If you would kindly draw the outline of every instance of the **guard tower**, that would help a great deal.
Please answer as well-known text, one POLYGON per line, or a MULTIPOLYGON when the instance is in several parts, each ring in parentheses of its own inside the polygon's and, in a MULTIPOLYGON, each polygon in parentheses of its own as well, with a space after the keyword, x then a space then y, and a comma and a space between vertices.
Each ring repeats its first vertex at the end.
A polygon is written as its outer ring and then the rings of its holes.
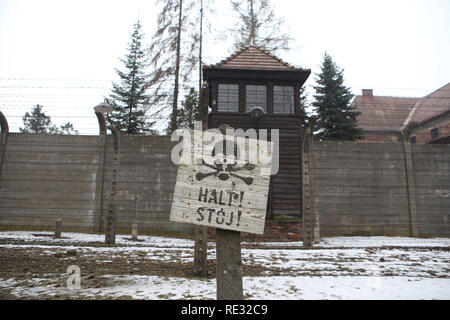
POLYGON ((267 210, 266 225, 272 221, 301 221, 302 193, 301 162, 301 144, 303 133, 303 115, 300 110, 300 89, 309 77, 311 70, 294 67, 262 49, 254 46, 247 46, 217 64, 203 67, 203 76, 208 85, 208 128, 216 128, 223 124, 246 130, 250 128, 259 129, 279 129, 279 151, 280 155, 279 164, 279 173, 271 177, 268 206, 267 210))

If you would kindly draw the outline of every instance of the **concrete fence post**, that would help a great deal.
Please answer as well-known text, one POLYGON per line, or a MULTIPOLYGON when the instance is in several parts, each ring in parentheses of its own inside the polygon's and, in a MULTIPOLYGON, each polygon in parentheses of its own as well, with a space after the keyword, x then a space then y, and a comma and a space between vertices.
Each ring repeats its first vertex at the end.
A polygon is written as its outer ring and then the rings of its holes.
MULTIPOLYGON (((316 244, 320 244, 320 218, 319 211, 316 209, 314 209, 314 243, 316 244)), ((314 202, 314 196, 312 201, 314 202)))
POLYGON ((131 231, 131 238, 133 241, 137 241, 138 239, 138 228, 137 209, 137 201, 139 197, 136 195, 134 199, 133 206, 133 215, 131 231))
POLYGON ((309 179, 309 184, 311 204, 311 208, 313 216, 313 241, 316 245, 320 243, 320 214, 319 210, 315 207, 315 194, 316 190, 314 180, 313 157, 312 147, 313 143, 313 127, 312 127, 309 135, 308 148, 308 157, 309 179))
POLYGON ((302 206, 303 228, 303 246, 307 248, 312 247, 314 241, 321 241, 316 239, 314 230, 317 219, 316 217, 312 185, 313 181, 311 171, 311 163, 312 159, 311 150, 313 138, 313 131, 315 120, 316 119, 312 118, 304 133, 300 150, 302 167, 301 166, 302 180, 302 206))
POLYGON ((115 244, 116 232, 116 204, 117 196, 116 192, 117 176, 117 172, 119 164, 119 134, 113 123, 109 117, 107 119, 111 126, 111 130, 113 134, 114 142, 114 153, 112 175, 111 183, 110 202, 109 207, 106 218, 105 237, 105 243, 111 245, 115 244))
POLYGON ((103 209, 103 201, 104 185, 105 173, 104 166, 105 168, 106 148, 106 137, 107 135, 106 120, 103 112, 95 111, 98 120, 99 126, 99 144, 98 165, 96 175, 96 187, 95 191, 96 207, 96 220, 94 223, 94 228, 96 232, 102 233, 104 230, 105 219, 103 209))
POLYGON ((6 151, 6 142, 9 131, 9 127, 8 122, 6 118, 2 112, 0 110, 0 130, 1 128, 0 135, 0 184, 1 186, 1 181, 2 171, 4 163, 6 151))
POLYGON ((417 125, 418 123, 412 122, 404 129, 402 139, 402 146, 405 162, 405 175, 407 192, 408 202, 408 211, 410 226, 410 237, 419 237, 420 235, 418 213, 417 214, 416 196, 414 175, 413 158, 411 145, 410 140, 411 133, 417 125))
POLYGON ((110 125, 110 129, 112 133, 114 141, 114 148, 113 163, 111 183, 110 202, 109 207, 106 218, 105 233, 105 244, 114 245, 116 236, 116 199, 117 201, 116 186, 117 172, 119 164, 119 133, 114 124, 107 114, 113 111, 113 108, 108 102, 106 98, 105 101, 94 108, 96 114, 99 121, 100 130, 100 134, 104 133, 106 137, 106 123, 104 120, 106 113, 106 118, 110 125))
POLYGON ((138 223, 135 221, 133 221, 131 229, 131 240, 136 241, 138 240, 138 223))

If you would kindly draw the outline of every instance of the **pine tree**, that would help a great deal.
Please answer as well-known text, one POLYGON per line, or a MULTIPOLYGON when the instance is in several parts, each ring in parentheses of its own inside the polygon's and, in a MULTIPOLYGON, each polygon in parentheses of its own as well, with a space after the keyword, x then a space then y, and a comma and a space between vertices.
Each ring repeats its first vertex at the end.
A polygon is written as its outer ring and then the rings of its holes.
POLYGON ((269 0, 230 0, 234 11, 238 14, 240 23, 238 29, 233 28, 229 29, 235 36, 235 49, 238 50, 247 45, 252 45, 263 48, 268 51, 273 52, 289 49, 289 43, 291 39, 286 32, 282 31, 284 23, 282 19, 276 18, 271 4, 269 0))
POLYGON ((302 124, 305 125, 308 123, 309 119, 308 115, 306 111, 306 110, 308 106, 308 96, 304 86, 300 88, 299 93, 299 107, 298 114, 302 116, 302 124))
POLYGON ((362 129, 357 127, 356 117, 359 113, 352 108, 350 104, 353 97, 354 97, 349 88, 344 85, 343 70, 340 70, 329 55, 325 53, 321 68, 321 72, 316 80, 318 85, 314 87, 316 93, 313 104, 318 117, 316 124, 317 136, 322 140, 338 140, 353 141, 364 138, 362 129))
POLYGON ((150 99, 146 92, 149 75, 145 73, 145 69, 148 65, 148 60, 144 51, 142 41, 144 35, 141 30, 142 26, 138 20, 134 25, 134 29, 127 49, 128 53, 125 55, 125 59, 120 59, 124 66, 124 71, 114 69, 121 80, 119 84, 113 83, 113 87, 111 96, 114 111, 111 116, 112 121, 117 130, 129 134, 152 134, 155 132, 150 128, 155 122, 148 122, 146 118, 146 108, 148 108, 150 99))
POLYGON ((43 106, 38 104, 32 109, 31 114, 26 112, 23 118, 24 128, 18 128, 23 133, 49 133, 51 126, 51 120, 50 116, 47 116, 42 110, 43 106))
POLYGON ((178 114, 177 118, 178 128, 185 128, 194 129, 194 123, 200 119, 200 113, 198 99, 198 94, 195 88, 191 87, 188 95, 186 95, 184 100, 181 102, 182 108, 178 110, 178 114))
POLYGON ((58 131, 58 134, 67 135, 71 135, 73 134, 78 135, 78 131, 74 128, 73 124, 69 122, 67 122, 67 123, 61 126, 60 127, 57 131, 58 131))
POLYGON ((26 112, 23 118, 24 127, 18 129, 23 133, 51 134, 71 135, 73 134, 77 135, 78 131, 74 129, 74 125, 69 122, 62 126, 58 127, 52 124, 51 117, 46 115, 43 111, 43 106, 38 104, 32 109, 31 113, 26 112))

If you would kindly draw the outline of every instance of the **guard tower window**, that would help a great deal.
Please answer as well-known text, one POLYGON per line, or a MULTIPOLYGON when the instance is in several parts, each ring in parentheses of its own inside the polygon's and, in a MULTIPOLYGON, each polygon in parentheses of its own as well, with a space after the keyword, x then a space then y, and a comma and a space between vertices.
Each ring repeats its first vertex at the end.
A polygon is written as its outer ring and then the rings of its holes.
POLYGON ((239 112, 239 84, 218 84, 218 111, 233 112, 239 112))
POLYGON ((431 130, 431 139, 433 139, 433 140, 438 138, 439 137, 439 133, 438 128, 435 128, 431 130))
POLYGON ((291 114, 294 113, 294 88, 291 86, 274 86, 274 113, 287 113, 291 114))
POLYGON ((265 85, 246 85, 246 112, 250 112, 253 107, 257 106, 261 107, 264 111, 267 111, 267 90, 265 85))

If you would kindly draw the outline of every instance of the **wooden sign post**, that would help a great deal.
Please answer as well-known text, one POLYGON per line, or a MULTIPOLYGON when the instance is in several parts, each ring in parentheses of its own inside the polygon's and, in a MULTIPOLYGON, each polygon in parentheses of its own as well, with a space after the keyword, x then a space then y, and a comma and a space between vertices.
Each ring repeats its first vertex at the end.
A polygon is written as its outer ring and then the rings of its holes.
POLYGON ((203 226, 195 226, 195 236, 194 259, 194 275, 202 277, 206 277, 208 275, 207 262, 207 228, 203 226))
POLYGON ((217 300, 242 300, 243 298, 242 266, 241 255, 241 233, 239 232, 221 229, 216 229, 216 268, 217 300))
POLYGON ((55 230, 54 238, 56 239, 57 238, 61 238, 62 223, 62 219, 58 218, 60 219, 56 219, 55 230))
POLYGON ((217 294, 217 299, 242 299, 242 271, 240 237, 240 232, 263 234, 264 230, 271 169, 272 142, 260 141, 243 137, 232 137, 219 134, 204 134, 202 139, 194 139, 193 131, 183 141, 183 156, 179 164, 170 217, 171 221, 188 223, 201 226, 216 228, 217 294))

